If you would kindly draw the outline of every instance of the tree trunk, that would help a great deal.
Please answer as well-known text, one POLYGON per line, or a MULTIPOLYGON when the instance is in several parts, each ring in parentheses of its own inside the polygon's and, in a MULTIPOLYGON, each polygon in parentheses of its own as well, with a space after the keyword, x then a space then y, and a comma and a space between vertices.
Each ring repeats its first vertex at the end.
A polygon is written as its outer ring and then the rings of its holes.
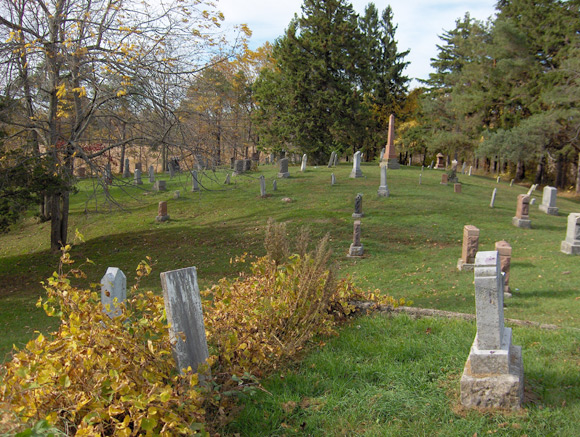
POLYGON ((539 161, 537 167, 537 169, 535 177, 534 184, 538 184, 538 185, 542 183, 544 164, 544 160, 546 159, 542 156, 539 161))
POLYGON ((561 188, 565 187, 565 184, 564 165, 565 164, 563 155, 559 153, 556 165, 556 178, 555 185, 557 188, 561 188))
POLYGON ((577 174, 576 181, 576 194, 580 195, 580 153, 579 151, 578 156, 577 174))
POLYGON ((521 160, 520 159, 517 163, 515 179, 517 180, 515 181, 522 181, 525 177, 525 163, 521 160))
POLYGON ((126 146, 124 143, 121 147, 120 167, 119 173, 122 175, 124 171, 124 164, 125 158, 126 146))
POLYGON ((66 245, 68 226, 69 202, 69 195, 68 191, 63 193, 56 193, 52 195, 50 200, 51 218, 51 249, 54 251, 58 251, 61 247, 66 245))

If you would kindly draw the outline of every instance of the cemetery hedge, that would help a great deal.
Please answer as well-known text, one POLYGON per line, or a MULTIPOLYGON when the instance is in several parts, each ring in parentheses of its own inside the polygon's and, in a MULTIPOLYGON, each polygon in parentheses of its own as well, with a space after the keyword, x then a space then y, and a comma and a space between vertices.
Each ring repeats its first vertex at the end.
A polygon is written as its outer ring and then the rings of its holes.
MULTIPOLYGON (((494 242, 505 238, 513 247, 511 282, 514 297, 506 302, 505 317, 560 325, 558 335, 533 328, 514 329, 514 343, 523 345, 527 385, 535 394, 526 404, 525 420, 507 414, 511 435, 522 435, 517 426, 531 435, 542 435, 542 431, 558 430, 560 435, 573 435, 564 422, 577 423, 580 413, 575 398, 580 397, 578 382, 569 376, 578 366, 580 302, 577 283, 577 258, 559 253, 559 245, 565 234, 567 213, 579 211, 578 200, 559 195, 560 217, 549 216, 531 208, 532 229, 524 230, 511 226, 516 197, 528 188, 477 176, 458 175, 464 187, 461 194, 439 184, 441 172, 424 170, 420 187, 418 167, 389 171, 390 198, 377 198, 379 166, 363 163, 364 178, 349 180, 349 164, 332 169, 309 167, 303 175, 291 167, 291 178, 278 181, 278 190, 261 199, 255 173, 233 178, 233 186, 223 187, 223 174, 204 173, 203 181, 208 190, 189 194, 189 181, 184 174, 168 181, 169 195, 130 185, 111 187, 111 192, 125 209, 117 210, 99 195, 93 197, 89 180, 79 184, 79 192, 71 198, 71 224, 86 236, 86 241, 72 248, 72 256, 78 259, 91 258, 94 263, 82 265, 90 283, 98 280, 109 265, 129 272, 148 254, 155 262, 155 273, 195 265, 198 269, 201 288, 221 287, 220 278, 230 284, 252 278, 252 264, 229 263, 246 252, 255 255, 261 269, 274 268, 259 257, 267 253, 262 244, 268 216, 287 224, 286 234, 294 241, 302 224, 309 224, 314 240, 330 232, 328 244, 333 250, 331 260, 337 264, 337 279, 351 275, 356 285, 415 302, 415 306, 473 313, 473 275, 454 269, 461 252, 462 226, 470 223, 481 229, 480 250, 492 250, 494 242), (344 256, 352 239, 352 212, 355 193, 364 193, 362 236, 366 258, 348 261, 344 256), (168 200, 171 221, 159 225, 154 219, 158 200, 168 200), (494 209, 489 209, 489 198, 494 187, 499 189, 494 209), (330 187, 330 173, 337 175, 337 185, 330 187), (171 189, 183 192, 179 199, 172 199, 171 189), (291 197, 292 203, 280 202, 283 197, 291 197)), ((456 413, 453 404, 453 382, 458 380, 475 331, 469 322, 417 322, 398 317, 382 322, 354 321, 343 331, 356 343, 388 331, 386 343, 401 344, 430 329, 427 340, 437 333, 443 343, 457 345, 452 351, 444 348, 436 353, 446 365, 431 363, 432 343, 423 343, 410 357, 408 348, 397 346, 385 356, 357 348, 342 348, 342 339, 321 340, 329 344, 320 352, 325 358, 302 354, 305 363, 295 365, 281 359, 276 374, 263 385, 275 397, 244 394, 242 389, 254 384, 252 379, 230 380, 245 405, 243 416, 223 432, 255 434, 252 423, 267 422, 271 433, 299 434, 304 421, 314 436, 343 430, 330 424, 334 421, 346 425, 342 412, 363 435, 390 435, 373 420, 382 417, 403 435, 409 434, 415 420, 387 406, 372 420, 364 411, 377 415, 371 388, 405 398, 404 405, 420 405, 419 398, 432 406, 421 410, 420 426, 437 433, 435 426, 445 419, 456 424, 442 427, 452 433, 493 431, 504 417, 456 413), (410 378, 394 374, 384 388, 379 370, 353 367, 345 364, 372 362, 409 363, 410 378), (338 365, 322 374, 315 370, 339 349, 338 365), (420 370, 412 371, 414 362, 433 369, 430 384, 424 384, 420 370), (339 383, 359 379, 352 376, 364 372, 366 391, 339 383), (325 408, 315 406, 319 397, 329 397, 325 408), (320 380, 320 390, 312 395, 313 378, 320 380), (296 402, 297 408, 283 407, 288 401, 296 402), (303 399, 309 399, 311 407, 303 408, 303 399), (352 418, 344 411, 355 408, 352 418), (246 418, 255 408, 257 417, 246 418), (330 397, 335 392, 347 398, 330 397)), ((43 237, 48 226, 30 218, 17 225, 12 233, 0 236, 0 323, 6 335, 0 342, 4 358, 14 342, 21 351, 37 329, 48 339, 47 333, 59 325, 33 306, 39 296, 47 297, 38 282, 51 275, 58 263, 43 237)), ((157 275, 142 276, 139 289, 161 291, 157 275)), ((270 184, 276 176, 275 167, 260 167, 270 184)), ((71 286, 83 290, 86 279, 70 277, 71 286)))

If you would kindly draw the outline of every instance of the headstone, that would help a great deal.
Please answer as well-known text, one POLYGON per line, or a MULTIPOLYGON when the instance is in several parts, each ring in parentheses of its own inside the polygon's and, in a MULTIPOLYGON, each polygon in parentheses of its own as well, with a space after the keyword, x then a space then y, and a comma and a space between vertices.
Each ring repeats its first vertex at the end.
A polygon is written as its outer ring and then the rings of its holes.
POLYGON ((128 158, 124 160, 124 167, 123 174, 123 178, 128 178, 131 176, 130 169, 129 160, 128 158))
POLYGON ((496 180, 496 183, 500 183, 500 176, 498 176, 496 180))
POLYGON ((362 152, 358 151, 354 154, 353 159, 353 168, 350 174, 350 178, 358 178, 363 177, 363 174, 360 167, 361 159, 361 153, 362 152))
POLYGON ((399 169, 400 167, 398 160, 398 156, 396 152, 394 144, 395 126, 395 118, 392 113, 389 118, 388 138, 384 153, 383 158, 381 162, 381 166, 386 166, 390 169, 399 169))
POLYGON ((193 372, 197 372, 199 366, 205 363, 209 356, 203 318, 202 305, 200 294, 197 282, 197 276, 195 266, 183 269, 160 273, 165 307, 169 329, 170 340, 173 348, 173 352, 180 374, 190 366, 193 372))
POLYGON ((177 189, 174 193, 174 199, 176 200, 180 198, 180 191, 178 190, 177 189))
POLYGON ((169 169, 170 180, 171 178, 172 180, 175 175, 175 166, 173 160, 171 160, 168 165, 169 169))
POLYGON ((158 205, 158 214, 156 218, 157 223, 158 222, 163 222, 169 220, 169 216, 167 210, 167 202, 165 201, 160 201, 158 205))
POLYGON ((290 175, 288 169, 288 159, 286 158, 281 158, 279 162, 279 172, 277 176, 279 178, 288 178, 290 175))
POLYGON ((333 166, 336 167, 338 165, 339 159, 337 152, 336 151, 334 155, 334 159, 333 166))
POLYGON ((424 170, 424 167, 422 164, 421 169, 421 174, 424 170))
POLYGON ((434 161, 432 160, 430 165, 429 168, 432 169, 433 169, 434 165, 434 161))
POLYGON ((466 162, 463 162, 462 167, 461 173, 464 174, 465 174, 466 168, 466 162))
POLYGON ((580 255, 580 213, 571 213, 568 217, 566 238, 561 244, 561 252, 568 254, 580 255))
POLYGON ((442 153, 438 153, 436 156, 437 162, 435 168, 438 169, 445 169, 445 163, 444 156, 442 153))
POLYGON ((461 187, 462 187, 461 183, 455 183, 454 186, 454 192, 457 193, 461 193, 461 187))
POLYGON ((77 170, 77 178, 82 179, 86 178, 86 167, 78 167, 77 170))
POLYGON ((364 253, 364 249, 361 240, 361 220, 355 220, 353 227, 353 242, 350 246, 349 250, 348 257, 362 257, 364 253))
POLYGON ((335 157, 336 153, 337 152, 333 151, 330 156, 328 164, 328 168, 331 168, 334 164, 335 157))
POLYGON ((514 179, 511 179, 510 183, 510 187, 512 187, 514 183, 514 179))
POLYGON ((539 205, 539 209, 547 214, 552 215, 558 215, 558 209, 556 206, 557 192, 557 188, 548 186, 545 186, 543 192, 542 205, 539 205))
POLYGON ((192 178, 192 192, 196 192, 200 191, 198 180, 198 175, 196 170, 192 170, 191 172, 192 178))
POLYGON ((517 204, 516 216, 512 217, 512 224, 517 227, 527 228, 531 228, 531 221, 529 218, 529 210, 530 196, 523 194, 518 195, 517 204))
POLYGON ((260 196, 262 197, 266 197, 266 184, 264 175, 261 175, 259 179, 260 179, 260 196))
POLYGON ((272 186, 272 190, 275 191, 277 191, 277 180, 273 180, 272 186))
POLYGON ((234 170, 233 174, 236 175, 238 175, 244 173, 244 172, 245 167, 244 160, 235 160, 234 163, 234 170))
POLYGON ((134 176, 134 184, 137 185, 141 185, 143 184, 141 176, 141 170, 137 169, 135 169, 134 176))
POLYGON ((154 183, 155 181, 155 176, 154 167, 151 165, 148 170, 149 181, 150 183, 154 183))
POLYGON ((536 201, 536 198, 531 198, 530 201, 530 205, 535 205, 536 201))
POLYGON ((382 150, 381 148, 380 157, 379 161, 382 162, 385 154, 385 148, 383 148, 382 150))
POLYGON ((497 188, 494 188, 491 199, 490 203, 490 207, 493 208, 495 203, 497 192, 497 188))
POLYGON ((251 171, 252 169, 252 160, 250 159, 245 159, 244 162, 244 171, 251 171))
POLYGON ((199 154, 196 154, 195 156, 196 166, 198 171, 200 171, 204 170, 205 166, 204 163, 203 156, 199 154))
POLYGON ((475 264, 475 289, 477 333, 464 369, 460 385, 461 393, 460 398, 463 406, 473 408, 520 408, 523 400, 524 379, 521 347, 512 345, 512 330, 504 326, 503 302, 504 290, 499 254, 495 251, 477 253, 475 264))
POLYGON ((305 172, 306 170, 307 160, 307 156, 305 153, 302 158, 301 168, 301 172, 305 172))
POLYGON ((333 172, 331 175, 331 186, 335 185, 336 183, 336 178, 333 172))
POLYGON ((390 192, 389 191, 387 184, 387 166, 381 166, 380 169, 380 185, 378 191, 378 196, 381 197, 389 197, 390 192))
POLYGON ((528 196, 532 195, 531 194, 535 189, 535 185, 532 185, 529 189, 527 193, 528 196))
POLYGON ((230 185, 231 181, 230 183, 230 174, 228 173, 227 172, 226 177, 224 181, 224 185, 230 185))
POLYGON ((353 218, 362 218, 364 214, 363 215, 362 208, 362 201, 363 195, 362 193, 358 193, 355 198, 355 201, 354 212, 352 215, 353 218))
POLYGON ((501 272, 503 273, 504 281, 504 297, 511 297, 511 291, 509 286, 510 268, 511 263, 512 247, 507 241, 503 240, 495 243, 495 249, 498 253, 500 258, 501 272))
POLYGON ((107 184, 111 184, 112 182, 112 173, 111 164, 109 163, 107 163, 105 167, 105 183, 107 184))
POLYGON ((468 175, 471 176, 472 176, 472 166, 470 166, 469 169, 468 175))
POLYGON ((451 165, 452 163, 452 171, 457 171, 458 161, 455 159, 453 159, 451 165))
POLYGON ((460 271, 473 271, 475 264, 475 258, 478 250, 480 229, 472 225, 465 225, 463 232, 463 239, 462 254, 460 259, 458 259, 457 268, 460 271))
POLYGON ((236 161, 234 157, 231 157, 230 160, 230 169, 234 170, 232 169, 234 169, 235 161, 236 161))
POLYGON ((136 164, 135 162, 135 169, 137 169, 141 171, 142 173, 142 164, 141 162, 137 162, 136 164))
POLYGON ((165 191, 166 189, 166 181, 162 180, 159 180, 154 183, 154 188, 153 186, 154 191, 165 191))
POLYGON ((445 173, 441 175, 441 180, 440 184, 444 185, 448 185, 448 177, 447 173, 445 173))
POLYGON ((122 311, 121 305, 126 299, 126 277, 122 271, 115 267, 109 267, 101 280, 101 301, 103 310, 111 319, 121 315, 122 311))
POLYGON ((411 158, 410 158, 407 163, 407 166, 411 166, 411 158))
POLYGON ((422 183, 422 173, 420 173, 419 178, 419 185, 423 184, 422 183))

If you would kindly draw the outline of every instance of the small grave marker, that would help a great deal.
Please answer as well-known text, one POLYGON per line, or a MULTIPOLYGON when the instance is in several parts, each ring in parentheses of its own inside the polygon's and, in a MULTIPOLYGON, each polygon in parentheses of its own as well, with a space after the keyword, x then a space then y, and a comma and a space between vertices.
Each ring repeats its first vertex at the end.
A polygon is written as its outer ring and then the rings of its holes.
POLYGON ((279 172, 277 176, 279 178, 288 178, 290 175, 288 169, 288 159, 286 158, 281 158, 279 162, 279 172))
POLYGON ((364 215, 362 211, 362 205, 363 195, 362 193, 358 193, 355 198, 354 211, 352 215, 353 218, 362 218, 364 215))
POLYGON ((557 188, 548 186, 545 186, 543 192, 542 205, 539 205, 539 209, 547 214, 552 215, 558 215, 558 209, 556 206, 557 192, 557 188))
POLYGON ((378 196, 381 197, 389 197, 390 192, 389 191, 387 184, 387 166, 381 166, 380 169, 380 185, 378 189, 378 196))
POLYGON ((360 167, 361 161, 361 153, 362 152, 358 151, 354 154, 353 159, 353 168, 350 174, 350 178, 358 178, 363 177, 363 174, 360 167))
POLYGON ((361 220, 355 220, 353 227, 353 242, 350 247, 347 257, 353 257, 357 258, 362 257, 364 253, 364 249, 361 240, 361 220))
POLYGON ((566 238, 561 244, 561 252, 572 255, 580 255, 580 213, 572 213, 568 215, 567 227, 567 231, 566 238))
POLYGON ((473 271, 475 264, 475 259, 478 249, 480 230, 476 227, 472 225, 465 225, 463 232, 463 241, 461 258, 458 259, 457 268, 460 271, 473 271))
POLYGON ((495 203, 497 192, 497 188, 494 188, 491 199, 490 203, 490 207, 493 208, 495 203))
POLYGON ((120 304, 126 300, 126 277, 120 269, 115 267, 109 267, 101 280, 101 301, 103 310, 111 319, 121 315, 122 310, 120 304))
POLYGON ((158 214, 156 218, 156 222, 161 222, 168 221, 170 217, 169 216, 167 210, 167 202, 165 201, 160 201, 158 205, 158 214))
POLYGON ((518 195, 517 204, 516 216, 512 217, 512 224, 517 227, 526 228, 531 228, 531 221, 529 217, 530 196, 523 194, 518 195))
POLYGON ((192 188, 191 190, 192 192, 196 192, 200 191, 199 185, 198 182, 198 174, 196 170, 192 170, 191 172, 192 178, 192 188))

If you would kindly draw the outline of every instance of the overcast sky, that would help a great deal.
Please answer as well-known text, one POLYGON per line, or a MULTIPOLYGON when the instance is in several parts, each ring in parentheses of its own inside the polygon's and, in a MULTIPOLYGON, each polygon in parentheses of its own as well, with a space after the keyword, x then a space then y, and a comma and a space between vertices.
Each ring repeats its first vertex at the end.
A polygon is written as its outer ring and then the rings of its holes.
MULTIPOLYGON (((455 19, 462 18, 467 11, 474 19, 485 20, 494 14, 496 0, 398 0, 392 1, 378 0, 373 2, 381 13, 389 3, 393 11, 393 21, 398 27, 396 34, 399 51, 411 50, 406 59, 410 64, 405 72, 409 77, 426 79, 431 71, 430 59, 437 55, 436 45, 442 41, 437 37, 445 31, 455 28, 455 19)), ((227 25, 246 23, 253 33, 250 43, 251 48, 255 49, 267 41, 272 42, 284 32, 295 13, 301 15, 302 0, 219 0, 218 7, 224 14, 227 25)), ((362 14, 369 0, 353 0, 351 2, 357 13, 362 14)))

